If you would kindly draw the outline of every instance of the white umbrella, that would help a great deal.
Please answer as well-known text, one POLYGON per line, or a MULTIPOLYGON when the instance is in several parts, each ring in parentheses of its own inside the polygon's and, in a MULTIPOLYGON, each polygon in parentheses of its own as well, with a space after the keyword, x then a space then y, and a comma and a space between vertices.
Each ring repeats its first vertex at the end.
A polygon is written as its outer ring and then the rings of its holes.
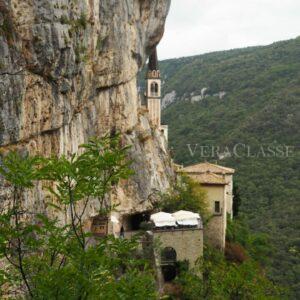
POLYGON ((199 214, 197 213, 190 212, 190 211, 181 210, 172 214, 176 221, 179 225, 188 225, 195 226, 200 224, 201 226, 201 218, 199 214))
POLYGON ((174 217, 169 213, 162 212, 158 212, 158 213, 153 214, 150 216, 150 220, 153 221, 156 227, 174 226, 176 226, 176 221, 174 217))

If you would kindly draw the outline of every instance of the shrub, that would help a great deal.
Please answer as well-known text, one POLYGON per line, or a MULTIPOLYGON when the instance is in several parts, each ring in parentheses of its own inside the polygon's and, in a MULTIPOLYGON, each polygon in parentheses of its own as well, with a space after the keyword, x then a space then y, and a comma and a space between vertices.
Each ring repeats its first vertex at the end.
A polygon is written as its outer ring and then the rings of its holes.
POLYGON ((244 249, 241 245, 234 243, 226 242, 225 252, 225 256, 228 261, 238 263, 243 263, 247 258, 247 256, 244 249))
POLYGON ((186 210, 194 212, 199 213, 204 220, 208 218, 208 214, 206 198, 206 193, 200 185, 189 177, 185 175, 181 175, 177 182, 174 186, 168 193, 160 195, 160 199, 155 205, 156 208, 163 211, 172 213, 179 210, 186 210))
POLYGON ((181 273, 178 277, 176 281, 182 287, 182 293, 179 299, 188 300, 213 299, 280 299, 280 290, 276 287, 264 276, 259 267, 253 260, 247 260, 241 264, 237 264, 226 261, 222 253, 206 246, 203 259, 199 261, 194 270, 181 273))
POLYGON ((127 147, 121 147, 119 137, 114 138, 92 139, 88 143, 81 146, 84 150, 81 154, 74 154, 68 158, 64 156, 47 158, 39 157, 22 156, 13 151, 3 158, 0 168, 0 172, 13 191, 12 199, 7 198, 9 205, 0 212, 0 260, 5 259, 5 268, 1 268, 0 275, 0 296, 7 297, 16 292, 28 299, 157 299, 154 276, 147 262, 139 257, 137 240, 116 239, 111 236, 104 238, 92 237, 91 233, 84 230, 83 223, 83 216, 92 199, 99 202, 99 215, 107 215, 114 207, 108 201, 107 195, 112 188, 119 180, 128 178, 132 173, 129 167, 130 163, 127 159, 127 147), (64 225, 55 217, 49 217, 25 207, 22 196, 24 192, 32 189, 36 181, 45 181, 50 182, 48 190, 55 200, 48 205, 60 214, 67 214, 67 220, 64 225), (7 290, 6 294, 1 294, 2 289, 7 290))

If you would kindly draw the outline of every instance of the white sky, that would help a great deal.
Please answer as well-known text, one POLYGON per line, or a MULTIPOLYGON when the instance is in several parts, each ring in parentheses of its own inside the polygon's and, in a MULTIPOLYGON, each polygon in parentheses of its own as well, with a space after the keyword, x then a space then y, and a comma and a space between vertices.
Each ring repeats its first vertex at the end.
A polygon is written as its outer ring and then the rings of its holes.
POLYGON ((171 0, 171 6, 169 14, 167 18, 165 33, 162 40, 159 45, 158 52, 159 59, 187 56, 222 50, 259 45, 265 45, 276 41, 294 38, 300 35, 300 0, 171 0))

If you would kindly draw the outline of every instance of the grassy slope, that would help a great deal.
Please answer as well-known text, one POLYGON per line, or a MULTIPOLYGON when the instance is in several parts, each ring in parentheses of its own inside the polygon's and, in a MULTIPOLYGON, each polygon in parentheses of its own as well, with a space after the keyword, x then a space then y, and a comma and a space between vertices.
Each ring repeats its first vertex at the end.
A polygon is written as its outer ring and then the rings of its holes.
MULTIPOLYGON (((164 93, 176 90, 176 102, 167 107, 163 113, 163 122, 169 125, 169 142, 174 149, 175 161, 186 164, 206 160, 200 155, 200 151, 196 151, 194 156, 190 155, 187 144, 213 145, 231 147, 237 143, 243 143, 251 146, 255 153, 261 145, 290 145, 296 147, 290 158, 276 157, 237 158, 231 157, 221 160, 221 164, 235 167, 237 171, 235 179, 240 188, 243 199, 241 210, 247 217, 252 230, 270 234, 274 252, 269 272, 274 280, 291 286, 294 292, 294 298, 300 298, 300 288, 296 281, 300 276, 299 238, 300 164, 299 146, 300 142, 300 37, 293 40, 275 43, 269 46, 240 49, 184 58, 167 60, 160 63, 161 72, 165 78, 164 93), (212 95, 220 91, 226 91, 226 96, 222 99, 210 96, 199 102, 193 103, 183 99, 190 98, 190 92, 198 95, 203 87, 209 87, 208 94, 212 95)), ((216 162, 216 158, 205 158, 216 162)))

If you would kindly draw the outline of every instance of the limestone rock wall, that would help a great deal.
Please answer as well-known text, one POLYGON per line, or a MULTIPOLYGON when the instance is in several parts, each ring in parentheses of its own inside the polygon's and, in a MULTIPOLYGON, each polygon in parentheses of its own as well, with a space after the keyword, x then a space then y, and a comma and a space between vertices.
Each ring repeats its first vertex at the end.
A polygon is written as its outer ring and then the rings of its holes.
MULTIPOLYGON (((151 50, 160 40, 163 34, 165 20, 171 0, 4 0, 0 0, 0 147, 2 151, 17 148, 32 153, 51 154, 73 153, 90 136, 99 136, 114 128, 122 132, 124 142, 132 144, 131 155, 134 160, 133 168, 137 172, 129 182, 122 182, 113 195, 121 201, 121 210, 128 211, 144 209, 149 205, 149 197, 157 190, 161 191, 168 188, 172 172, 170 162, 161 133, 150 128, 146 113, 140 107, 136 85, 136 75, 145 62, 151 50)), ((43 194, 40 187, 36 187, 35 195, 27 195, 27 203, 43 210, 43 194)), ((6 193, 2 186, 2 195, 6 193)))

